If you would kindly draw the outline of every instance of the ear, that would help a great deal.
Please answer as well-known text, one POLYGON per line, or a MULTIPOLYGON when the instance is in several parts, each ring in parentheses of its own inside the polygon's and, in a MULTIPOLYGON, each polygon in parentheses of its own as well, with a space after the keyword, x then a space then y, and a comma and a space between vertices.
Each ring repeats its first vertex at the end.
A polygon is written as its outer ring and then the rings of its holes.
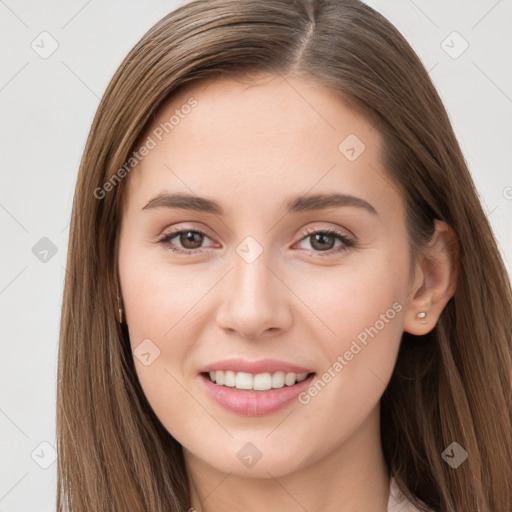
POLYGON ((422 252, 421 260, 416 264, 414 278, 409 295, 410 299, 407 306, 404 319, 404 330, 414 335, 424 335, 433 329, 447 303, 456 291, 458 271, 457 264, 457 239, 452 229, 444 222, 435 220, 435 231, 430 242, 422 252))

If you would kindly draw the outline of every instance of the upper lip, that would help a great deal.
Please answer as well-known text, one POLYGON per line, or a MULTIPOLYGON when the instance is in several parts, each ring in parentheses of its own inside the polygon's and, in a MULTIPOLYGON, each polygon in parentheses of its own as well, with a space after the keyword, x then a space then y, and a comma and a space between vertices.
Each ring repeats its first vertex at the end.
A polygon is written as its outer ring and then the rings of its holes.
POLYGON ((251 361, 251 360, 240 358, 233 358, 231 359, 220 360, 204 366, 199 369, 199 373, 206 373, 212 371, 224 371, 245 372, 253 374, 270 373, 280 371, 299 374, 306 373, 312 373, 312 370, 293 364, 269 358, 251 361))

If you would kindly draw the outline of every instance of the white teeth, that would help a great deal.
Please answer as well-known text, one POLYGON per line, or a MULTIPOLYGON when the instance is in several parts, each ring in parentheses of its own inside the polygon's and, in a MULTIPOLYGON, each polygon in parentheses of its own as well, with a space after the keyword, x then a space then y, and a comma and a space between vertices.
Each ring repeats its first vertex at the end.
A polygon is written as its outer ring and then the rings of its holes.
POLYGON ((271 387, 274 388, 281 388, 284 386, 285 382, 285 373, 281 371, 280 371, 273 373, 272 378, 271 387))
POLYGON ((263 374, 258 374, 254 376, 253 381, 253 389, 256 390, 268 390, 272 388, 272 381, 271 374, 269 373, 261 373, 263 374))
MULTIPOLYGON (((253 383, 253 378, 252 374, 243 372, 238 372, 236 375, 235 387, 238 389, 248 390, 252 389, 253 383)), ((219 383, 218 376, 219 378, 219 372, 217 372, 217 377, 216 382, 219 383)), ((224 372, 220 372, 223 378, 224 376, 224 372)))
POLYGON ((308 373, 297 374, 290 372, 286 373, 282 371, 271 373, 267 373, 253 374, 245 372, 221 371, 210 371, 209 374, 211 381, 219 385, 223 385, 229 387, 235 387, 242 390, 251 390, 264 391, 272 389, 278 389, 287 386, 291 386, 297 383, 301 382, 307 378, 308 373))
POLYGON ((216 382, 220 385, 224 385, 225 381, 225 373, 223 372, 217 372, 216 377, 216 382))
POLYGON ((295 385, 296 378, 296 374, 294 373, 287 373, 285 377, 285 384, 288 386, 292 386, 294 383, 295 385))
POLYGON ((224 385, 228 387, 235 387, 236 385, 236 376, 235 372, 231 371, 226 371, 225 374, 225 380, 224 385))

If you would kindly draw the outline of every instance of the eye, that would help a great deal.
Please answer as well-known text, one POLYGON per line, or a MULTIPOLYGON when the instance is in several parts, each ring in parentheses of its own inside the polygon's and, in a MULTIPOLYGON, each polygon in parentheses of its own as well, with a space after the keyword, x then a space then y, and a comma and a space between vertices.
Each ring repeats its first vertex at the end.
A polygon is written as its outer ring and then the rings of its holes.
POLYGON ((306 230, 307 234, 301 241, 309 240, 314 253, 321 253, 314 255, 322 256, 327 255, 331 255, 338 252, 347 250, 354 246, 355 242, 345 234, 333 228, 323 228, 325 229, 311 230, 306 230), (342 243, 336 248, 335 248, 336 240, 338 240, 342 243))
MULTIPOLYGON (((312 249, 309 250, 319 256, 330 255, 347 250, 355 245, 355 242, 345 234, 333 228, 326 228, 315 230, 306 230, 306 235, 301 240, 301 242, 309 239, 312 249), (336 249, 336 239, 341 242, 336 249)), ((183 229, 179 230, 174 230, 164 235, 159 242, 171 251, 183 254, 191 254, 198 251, 202 246, 204 240, 210 238, 203 232, 196 229, 183 229), (177 239, 181 247, 177 247, 171 240, 177 239)))
POLYGON ((173 252, 188 254, 199 251, 195 250, 201 248, 204 238, 209 238, 204 232, 194 229, 184 229, 180 230, 176 230, 164 235, 159 241, 161 243, 173 252), (182 247, 177 247, 172 244, 171 241, 177 238, 182 247))

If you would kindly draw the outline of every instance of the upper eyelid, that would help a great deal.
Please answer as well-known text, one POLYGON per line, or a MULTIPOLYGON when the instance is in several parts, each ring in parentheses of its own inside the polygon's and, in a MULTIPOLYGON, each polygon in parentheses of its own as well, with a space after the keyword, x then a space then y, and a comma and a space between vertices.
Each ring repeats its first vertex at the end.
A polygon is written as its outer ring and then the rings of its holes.
POLYGON ((159 241, 166 238, 173 238, 183 232, 187 232, 188 231, 200 233, 204 235, 213 240, 213 237, 208 234, 207 230, 202 228, 189 227, 185 227, 187 226, 175 229, 166 228, 158 237, 159 241))
MULTIPOLYGON (((330 226, 328 227, 305 228, 304 232, 300 235, 302 236, 301 241, 306 235, 314 234, 320 232, 336 232, 340 235, 344 236, 348 238, 356 238, 347 228, 339 228, 330 226), (347 232, 348 233, 343 233, 343 230, 347 232)), ((198 232, 208 236, 211 240, 213 237, 209 235, 206 229, 193 227, 189 227, 185 226, 180 228, 175 229, 171 229, 167 232, 165 228, 158 239, 166 238, 172 235, 176 235, 181 233, 185 231, 198 232)))
MULTIPOLYGON (((348 238, 352 238, 355 236, 351 233, 345 227, 344 229, 350 234, 346 234, 341 231, 343 230, 339 228, 329 227, 320 227, 318 228, 306 228, 305 231, 306 236, 312 234, 320 233, 325 232, 331 232, 332 234, 336 234, 336 233, 342 236, 344 236, 348 238)), ((304 239, 304 234, 303 237, 304 239)))

